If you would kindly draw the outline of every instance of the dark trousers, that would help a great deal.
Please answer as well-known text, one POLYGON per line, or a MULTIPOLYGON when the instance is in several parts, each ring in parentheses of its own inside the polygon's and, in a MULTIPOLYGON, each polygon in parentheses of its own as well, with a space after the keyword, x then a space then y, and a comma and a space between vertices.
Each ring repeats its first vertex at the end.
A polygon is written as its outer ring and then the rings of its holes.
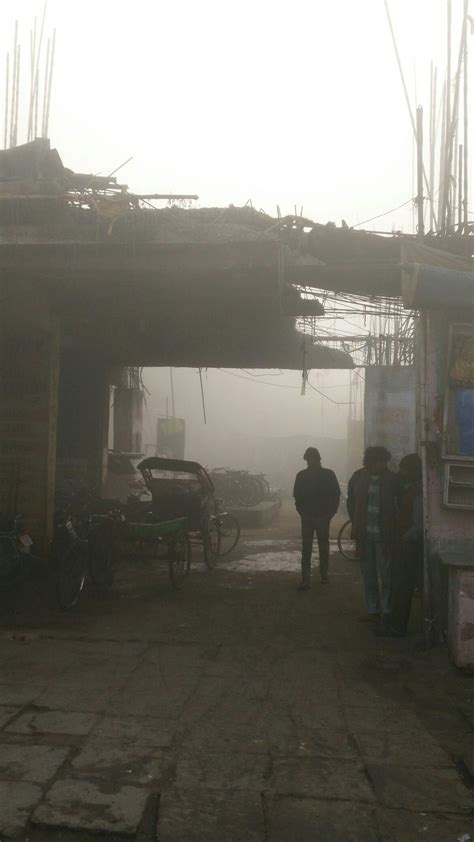
POLYGON ((404 544, 397 560, 392 569, 393 594, 391 624, 400 634, 406 634, 408 624, 410 616, 413 593, 417 582, 419 559, 422 552, 422 541, 410 544, 404 544))
POLYGON ((330 518, 326 517, 317 517, 305 515, 301 515, 302 531, 302 577, 304 582, 309 583, 311 572, 311 562, 313 546, 314 533, 316 533, 319 548, 320 568, 321 579, 327 577, 329 566, 329 540, 330 518))

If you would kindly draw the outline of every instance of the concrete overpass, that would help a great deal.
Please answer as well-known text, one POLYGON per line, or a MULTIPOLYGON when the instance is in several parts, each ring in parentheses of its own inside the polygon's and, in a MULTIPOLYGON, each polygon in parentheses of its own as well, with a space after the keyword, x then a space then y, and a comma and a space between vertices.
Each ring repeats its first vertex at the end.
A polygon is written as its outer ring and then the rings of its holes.
POLYGON ((354 364, 348 355, 305 340, 296 328, 298 316, 316 317, 324 311, 318 300, 302 297, 298 288, 315 278, 321 261, 283 242, 274 220, 251 209, 145 210, 142 200, 114 181, 76 174, 66 169, 47 141, 40 141, 0 153, 0 510, 22 510, 36 538, 45 548, 51 535, 57 462, 68 463, 68 470, 90 480, 101 477, 108 438, 109 385, 119 381, 121 366, 266 367, 295 368, 350 368, 354 364))

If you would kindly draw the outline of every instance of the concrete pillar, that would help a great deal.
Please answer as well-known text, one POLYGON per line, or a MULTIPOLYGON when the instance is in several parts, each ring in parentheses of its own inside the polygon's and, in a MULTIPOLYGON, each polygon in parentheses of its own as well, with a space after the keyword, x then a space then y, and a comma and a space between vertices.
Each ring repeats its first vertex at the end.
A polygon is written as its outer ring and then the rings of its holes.
POLYGON ((107 369, 94 363, 81 353, 62 353, 59 383, 58 447, 57 479, 59 484, 70 483, 77 486, 92 486, 97 493, 101 493, 105 476, 108 442, 109 412, 109 379, 107 369))
POLYGON ((143 391, 138 388, 128 388, 120 386, 114 390, 114 449, 130 453, 142 453, 143 402, 143 391))
POLYGON ((37 320, 28 321, 27 303, 16 312, 26 316, 20 327, 5 309, 0 320, 0 511, 12 514, 18 512, 24 515, 26 525, 34 540, 38 550, 46 553, 52 536, 54 507, 57 413, 59 358, 59 331, 54 321, 38 311, 37 320))

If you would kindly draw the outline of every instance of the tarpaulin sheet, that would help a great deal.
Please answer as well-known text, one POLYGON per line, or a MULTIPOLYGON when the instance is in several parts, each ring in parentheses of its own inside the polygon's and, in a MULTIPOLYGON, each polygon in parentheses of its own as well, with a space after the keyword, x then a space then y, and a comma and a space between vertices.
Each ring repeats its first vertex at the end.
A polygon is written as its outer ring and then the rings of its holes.
POLYGON ((404 306, 411 309, 446 308, 458 310, 468 308, 474 312, 474 274, 472 260, 440 250, 434 249, 412 239, 407 239, 402 242, 402 293, 404 306))

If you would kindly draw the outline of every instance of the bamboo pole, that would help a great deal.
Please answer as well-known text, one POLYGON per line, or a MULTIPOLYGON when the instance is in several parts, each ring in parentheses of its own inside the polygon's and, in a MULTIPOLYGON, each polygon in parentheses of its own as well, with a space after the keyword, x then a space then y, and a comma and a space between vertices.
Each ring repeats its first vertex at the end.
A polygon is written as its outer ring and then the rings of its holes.
POLYGON ((453 166, 452 189, 452 193, 450 202, 451 212, 451 216, 449 226, 449 230, 450 232, 454 230, 456 226, 456 216, 458 197, 458 157, 459 151, 457 122, 456 124, 456 132, 454 140, 454 157, 453 166))
POLYGON ((54 28, 53 33, 51 52, 48 85, 47 99, 45 121, 44 133, 44 137, 48 137, 49 119, 50 110, 51 102, 51 95, 53 74, 55 51, 56 30, 54 28))
POLYGON ((469 133, 468 85, 468 28, 467 24, 468 20, 468 0, 464 0, 464 47, 463 51, 464 55, 464 151, 464 163, 463 161, 464 174, 464 236, 469 237, 468 212, 469 174, 468 171, 469 157, 468 153, 469 133))
POLYGON ((424 238, 424 208, 423 185, 423 109, 420 105, 417 109, 417 196, 417 202, 418 216, 417 233, 420 238, 424 238))
POLYGON ((31 63, 30 78, 30 95, 29 106, 28 129, 27 139, 29 143, 33 138, 33 126, 34 104, 35 80, 36 48, 37 20, 35 16, 33 31, 32 29, 30 33, 30 59, 31 63))
POLYGON ((171 394, 172 410, 172 414, 173 420, 175 417, 175 403, 174 386, 173 369, 171 366, 169 370, 170 372, 170 378, 171 394))
MULTIPOLYGON (((416 126, 415 119, 411 105, 407 88, 404 74, 397 43, 394 29, 388 4, 388 0, 384 0, 387 18, 391 34, 392 41, 399 70, 403 89, 408 109, 410 120, 415 138, 416 138, 416 126)), ((430 188, 428 179, 424 166, 423 169, 423 179, 428 195, 430 194, 430 188)), ((435 216, 435 226, 437 226, 437 221, 435 216)))
POLYGON ((16 86, 17 64, 18 55, 17 52, 18 30, 18 20, 15 24, 14 49, 13 54, 13 68, 11 108, 9 136, 9 142, 10 148, 13 144, 13 134, 15 114, 15 98, 16 86))
POLYGON ((461 144, 459 145, 458 168, 458 232, 461 233, 462 231, 463 219, 463 200, 462 202, 463 194, 463 145, 461 144))
POLYGON ((455 213, 451 200, 452 187, 457 175, 457 171, 456 164, 453 173, 453 149, 457 150, 457 143, 456 139, 459 116, 460 88, 463 60, 463 47, 465 39, 465 31, 467 23, 467 19, 465 16, 463 23, 456 75, 454 99, 452 110, 452 116, 448 111, 449 119, 449 124, 446 131, 447 137, 446 162, 447 181, 445 183, 446 213, 446 222, 447 230, 450 230, 453 224, 455 213))
POLYGON ((436 144, 436 120, 437 98, 437 68, 433 68, 433 63, 431 63, 430 105, 430 169, 429 178, 430 188, 429 192, 430 212, 430 230, 433 231, 435 226, 434 193, 435 164, 436 144))
POLYGON ((49 76, 50 54, 50 40, 49 37, 47 43, 46 62, 44 80, 43 99, 42 122, 41 137, 45 138, 45 122, 46 118, 47 96, 48 82, 49 76))
POLYGON ((39 106, 38 102, 39 98, 39 90, 40 76, 39 67, 41 55, 45 20, 48 0, 45 0, 44 4, 37 50, 36 55, 35 85, 34 92, 34 137, 38 137, 38 114, 39 106))
POLYGON ((447 69, 446 92, 446 117, 445 128, 444 151, 445 158, 444 167, 444 178, 442 206, 442 217, 440 221, 442 233, 445 233, 449 224, 449 196, 451 177, 451 169, 449 155, 450 143, 449 143, 451 120, 451 91, 452 39, 452 0, 447 0, 447 69))
POLYGON ((19 103, 20 81, 21 50, 20 46, 18 43, 17 72, 16 86, 15 105, 15 110, 14 133, 14 141, 13 145, 16 146, 17 144, 18 130, 18 119, 19 103))
POLYGON ((6 81, 5 104, 5 114, 4 137, 4 149, 7 149, 8 135, 8 127, 9 105, 9 83, 10 85, 9 76, 9 67, 10 63, 9 58, 10 58, 9 53, 7 53, 6 62, 6 81))
POLYGON ((445 151, 446 129, 446 82, 443 87, 442 102, 442 121, 441 130, 440 153, 439 176, 438 214, 438 218, 440 227, 442 230, 443 218, 445 170, 445 151))

